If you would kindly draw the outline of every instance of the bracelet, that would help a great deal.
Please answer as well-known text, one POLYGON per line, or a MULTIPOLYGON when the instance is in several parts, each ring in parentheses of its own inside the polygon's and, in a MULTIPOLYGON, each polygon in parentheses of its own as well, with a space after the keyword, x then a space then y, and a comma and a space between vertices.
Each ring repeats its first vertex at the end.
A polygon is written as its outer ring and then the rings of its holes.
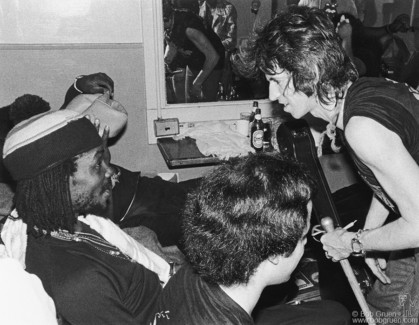
POLYGON ((78 79, 85 77, 83 76, 85 75, 80 75, 76 77, 74 81, 73 86, 75 89, 76 90, 81 94, 83 94, 83 92, 79 89, 78 89, 76 84, 78 79))
POLYGON ((364 256, 366 255, 366 251, 364 250, 362 242, 360 241, 360 237, 362 233, 368 230, 369 229, 359 229, 356 234, 351 240, 351 245, 352 251, 351 255, 354 256, 364 256))

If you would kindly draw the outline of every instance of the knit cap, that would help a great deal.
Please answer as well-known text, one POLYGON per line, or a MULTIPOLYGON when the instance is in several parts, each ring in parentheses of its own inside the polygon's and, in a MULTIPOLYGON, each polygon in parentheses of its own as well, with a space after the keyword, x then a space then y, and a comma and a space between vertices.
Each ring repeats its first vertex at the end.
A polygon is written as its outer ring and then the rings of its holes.
POLYGON ((51 111, 41 114, 36 115, 18 124, 9 132, 4 145, 3 152, 4 164, 10 173, 13 179, 17 181, 32 178, 41 173, 58 165, 66 160, 88 151, 101 145, 102 140, 93 124, 88 119, 76 112, 69 110, 61 110, 59 111, 51 111))

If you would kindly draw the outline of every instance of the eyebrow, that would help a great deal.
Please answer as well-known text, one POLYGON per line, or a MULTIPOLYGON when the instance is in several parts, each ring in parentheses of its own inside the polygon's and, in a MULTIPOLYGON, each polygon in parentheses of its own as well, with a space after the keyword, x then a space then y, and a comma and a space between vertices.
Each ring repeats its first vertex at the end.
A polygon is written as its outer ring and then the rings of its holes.
POLYGON ((283 75, 279 77, 276 75, 269 75, 265 78, 268 80, 272 80, 279 81, 283 80, 285 81, 289 81, 291 77, 289 76, 283 75))
POLYGON ((105 151, 103 147, 102 148, 97 150, 94 156, 95 159, 98 159, 99 157, 104 155, 104 151, 105 151))

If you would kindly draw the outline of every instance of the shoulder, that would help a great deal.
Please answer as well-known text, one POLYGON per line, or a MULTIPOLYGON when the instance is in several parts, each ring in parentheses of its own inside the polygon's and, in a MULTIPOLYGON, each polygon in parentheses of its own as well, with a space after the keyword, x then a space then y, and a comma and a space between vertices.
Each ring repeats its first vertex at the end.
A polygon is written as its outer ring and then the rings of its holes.
POLYGON ((114 266, 112 261, 99 259, 83 265, 80 269, 76 268, 69 273, 55 274, 53 297, 56 303, 58 312, 67 320, 72 323, 96 324, 107 322, 115 324, 134 324, 143 323, 150 317, 158 296, 161 292, 161 287, 155 274, 141 266, 135 263, 129 262, 128 266, 120 267, 117 261, 114 266))
POLYGON ((198 40, 206 39, 206 37, 204 33, 199 29, 198 29, 194 26, 190 26, 186 28, 185 33, 189 39, 198 40))
POLYGON ((385 154, 391 152, 393 147, 403 145, 401 139, 397 134, 378 122, 370 118, 362 116, 351 117, 344 130, 346 140, 359 158, 365 162, 371 162, 376 161, 385 154))
POLYGON ((348 91, 350 98, 354 100, 356 96, 360 100, 370 97, 375 98, 377 95, 387 97, 394 97, 394 95, 411 93, 410 89, 404 83, 400 83, 389 79, 384 78, 368 77, 361 77, 352 84, 348 91))

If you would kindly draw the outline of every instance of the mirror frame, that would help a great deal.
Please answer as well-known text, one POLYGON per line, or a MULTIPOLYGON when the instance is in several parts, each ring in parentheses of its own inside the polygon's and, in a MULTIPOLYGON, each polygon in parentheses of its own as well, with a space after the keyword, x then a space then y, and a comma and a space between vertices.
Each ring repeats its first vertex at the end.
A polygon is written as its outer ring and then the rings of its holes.
MULTIPOLYGON (((164 50, 163 33, 162 4, 162 0, 140 0, 142 3, 142 14, 143 38, 145 69, 145 79, 147 114, 148 140, 149 144, 156 144, 156 138, 154 132, 154 120, 161 118, 178 118, 180 123, 189 122, 199 122, 219 120, 238 120, 241 112, 250 112, 253 100, 233 101, 172 104, 167 104, 164 71, 164 62, 163 58, 164 50)), ((268 99, 258 100, 263 117, 273 116, 273 110, 277 105, 268 99)))

